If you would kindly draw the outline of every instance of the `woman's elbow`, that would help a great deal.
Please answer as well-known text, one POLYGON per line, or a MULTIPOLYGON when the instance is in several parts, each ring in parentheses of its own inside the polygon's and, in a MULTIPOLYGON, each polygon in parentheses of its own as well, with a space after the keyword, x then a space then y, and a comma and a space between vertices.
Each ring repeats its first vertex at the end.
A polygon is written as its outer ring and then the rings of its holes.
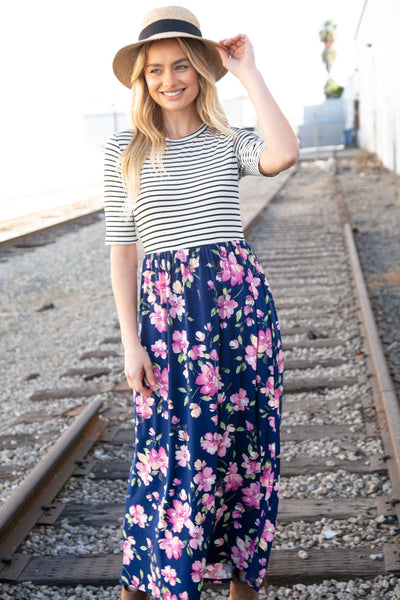
POLYGON ((262 174, 267 175, 275 175, 291 167, 298 161, 300 154, 298 145, 296 144, 291 148, 277 156, 267 158, 267 160, 262 160, 263 157, 261 157, 260 164, 260 170, 262 174))

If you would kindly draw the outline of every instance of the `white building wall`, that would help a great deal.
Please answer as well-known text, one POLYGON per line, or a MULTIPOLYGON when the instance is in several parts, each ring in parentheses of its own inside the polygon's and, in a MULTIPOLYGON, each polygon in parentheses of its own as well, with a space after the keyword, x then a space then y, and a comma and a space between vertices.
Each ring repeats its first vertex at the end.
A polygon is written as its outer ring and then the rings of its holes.
POLYGON ((400 50, 398 29, 400 22, 400 0, 366 0, 356 35, 356 43, 359 74, 360 124, 359 140, 361 147, 371 152, 376 153, 387 168, 400 174, 400 50))

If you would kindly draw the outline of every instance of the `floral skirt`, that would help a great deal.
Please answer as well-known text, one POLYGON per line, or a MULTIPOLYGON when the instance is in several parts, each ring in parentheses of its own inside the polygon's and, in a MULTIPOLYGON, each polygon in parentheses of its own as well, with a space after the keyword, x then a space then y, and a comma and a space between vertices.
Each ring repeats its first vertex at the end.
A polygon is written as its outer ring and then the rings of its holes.
POLYGON ((279 491, 279 434, 283 377, 283 359, 278 321, 269 287, 257 258, 244 239, 185 249, 148 254, 144 258, 140 307, 139 331, 142 343, 150 354, 158 387, 150 398, 134 394, 134 407, 136 442, 128 487, 124 524, 124 552, 120 583, 145 591, 162 600, 199 600, 203 582, 230 579, 234 569, 246 572, 247 584, 259 590, 265 577, 274 533, 279 491))

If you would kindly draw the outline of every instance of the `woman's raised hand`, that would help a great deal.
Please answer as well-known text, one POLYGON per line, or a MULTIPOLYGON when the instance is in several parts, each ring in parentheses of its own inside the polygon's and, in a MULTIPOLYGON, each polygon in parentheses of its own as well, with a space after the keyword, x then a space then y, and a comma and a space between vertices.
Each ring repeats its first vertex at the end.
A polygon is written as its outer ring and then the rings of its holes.
POLYGON ((152 389, 156 389, 156 382, 153 371, 151 360, 148 353, 142 345, 138 344, 131 348, 125 349, 125 374, 129 387, 133 389, 134 391, 147 397, 151 396, 153 392, 152 389), (149 387, 146 387, 145 382, 146 382, 149 387))
POLYGON ((225 68, 238 78, 245 75, 248 70, 255 68, 255 59, 253 47, 248 37, 242 34, 235 35, 235 37, 219 41, 219 43, 226 48, 226 52, 217 46, 217 49, 221 57, 222 62, 225 68))

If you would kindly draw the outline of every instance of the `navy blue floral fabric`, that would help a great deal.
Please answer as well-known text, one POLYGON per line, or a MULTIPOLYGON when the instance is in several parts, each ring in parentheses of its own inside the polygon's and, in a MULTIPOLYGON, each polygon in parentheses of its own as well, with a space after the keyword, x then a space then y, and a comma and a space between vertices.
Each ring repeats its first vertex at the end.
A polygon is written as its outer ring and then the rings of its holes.
POLYGON ((245 571, 248 584, 258 590, 266 574, 278 507, 280 446, 279 435, 283 378, 283 356, 278 322, 270 290, 261 266, 252 250, 243 239, 186 249, 154 253, 145 256, 143 266, 139 329, 142 343, 150 354, 158 387, 150 398, 134 394, 136 445, 129 481, 124 524, 124 553, 121 583, 147 592, 164 600, 195 600, 199 598, 204 580, 220 581, 231 577, 234 568, 245 571))

